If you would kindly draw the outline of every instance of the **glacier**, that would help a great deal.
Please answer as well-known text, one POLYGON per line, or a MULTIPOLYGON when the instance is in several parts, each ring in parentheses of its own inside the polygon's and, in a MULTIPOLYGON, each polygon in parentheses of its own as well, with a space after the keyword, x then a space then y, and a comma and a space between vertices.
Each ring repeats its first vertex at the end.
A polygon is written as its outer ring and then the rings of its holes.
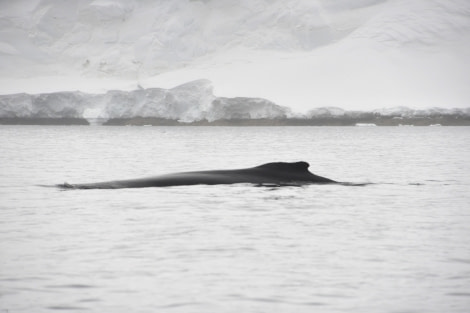
POLYGON ((83 118, 90 121, 97 120, 121 119, 136 117, 148 117, 175 120, 185 123, 202 120, 212 121, 223 119, 268 119, 285 118, 294 116, 289 108, 277 105, 268 100, 259 98, 236 98, 214 97, 211 81, 197 80, 170 89, 154 88, 141 88, 133 91, 111 90, 101 94, 91 94, 78 91, 67 91, 39 94, 29 94, 23 93, 7 95, 0 95, 0 118, 83 118))
POLYGON ((287 107, 281 106, 263 98, 234 97, 234 98, 214 96, 212 83, 207 80, 197 80, 170 89, 156 88, 140 88, 132 91, 114 90, 96 94, 77 91, 66 91, 37 94, 20 93, 0 96, 0 124, 35 124, 42 120, 41 124, 51 123, 50 119, 66 119, 59 124, 70 124, 72 119, 82 120, 81 124, 99 125, 110 122, 108 125, 142 125, 146 124, 165 125, 326 125, 347 126, 363 124, 394 126, 406 123, 424 126, 440 123, 447 125, 470 125, 470 108, 462 109, 456 108, 450 109, 444 108, 413 109, 406 107, 396 107, 369 111, 347 110, 336 107, 321 107, 312 109, 304 113, 296 112, 287 107))
POLYGON ((440 106, 445 109, 470 107, 470 2, 466 0, 240 0, 186 0, 164 1, 85 0, 80 1, 38 0, 0 1, 0 94, 2 98, 2 116, 99 116, 110 118, 134 114, 159 116, 186 121, 202 119, 214 120, 224 116, 253 116, 261 118, 297 115, 307 116, 316 108, 341 108, 346 111, 365 110, 371 111, 402 106, 418 111, 440 106), (210 91, 202 85, 191 83, 202 80, 211 81, 210 91), (186 84, 198 90, 194 95, 184 94, 191 89, 186 84))

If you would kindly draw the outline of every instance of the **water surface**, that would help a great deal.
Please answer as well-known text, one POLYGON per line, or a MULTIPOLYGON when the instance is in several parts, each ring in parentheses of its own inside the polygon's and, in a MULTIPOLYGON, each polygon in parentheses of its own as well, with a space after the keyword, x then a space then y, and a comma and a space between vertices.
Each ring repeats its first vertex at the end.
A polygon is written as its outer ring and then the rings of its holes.
POLYGON ((0 312, 55 312, 60 311, 127 312, 470 312, 470 127, 412 128, 292 127, 90 127, 0 126, 0 312), (201 186, 108 190, 63 190, 41 186, 66 182, 77 183, 140 177, 178 171, 242 168, 275 161, 301 161, 309 162, 313 173, 340 181, 371 184, 361 187, 334 185, 312 185, 301 187, 261 188, 244 184, 229 186, 201 186))

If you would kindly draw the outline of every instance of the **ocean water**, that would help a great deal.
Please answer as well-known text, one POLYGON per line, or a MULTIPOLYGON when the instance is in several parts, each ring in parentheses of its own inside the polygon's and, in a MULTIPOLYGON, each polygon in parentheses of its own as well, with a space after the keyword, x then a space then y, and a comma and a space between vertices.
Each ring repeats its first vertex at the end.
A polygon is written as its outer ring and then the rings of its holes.
POLYGON ((94 127, 0 126, 0 313, 40 312, 318 312, 470 312, 470 127, 94 127), (338 185, 311 185, 300 187, 257 187, 245 184, 224 186, 201 186, 108 190, 62 190, 49 186, 65 182, 78 183, 141 177, 179 171, 242 168, 275 161, 301 161, 308 161, 313 173, 344 182, 370 183, 362 187, 338 185))

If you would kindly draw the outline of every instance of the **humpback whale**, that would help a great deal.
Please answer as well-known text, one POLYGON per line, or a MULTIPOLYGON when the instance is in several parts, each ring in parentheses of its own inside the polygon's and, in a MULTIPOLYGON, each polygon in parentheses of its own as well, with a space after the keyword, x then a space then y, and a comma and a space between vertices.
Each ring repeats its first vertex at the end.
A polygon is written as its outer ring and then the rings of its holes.
POLYGON ((250 168, 240 169, 181 172, 146 178, 79 184, 71 184, 65 183, 57 186, 67 189, 107 189, 130 188, 160 187, 193 185, 209 185, 226 184, 249 183, 259 185, 268 185, 272 186, 314 184, 320 184, 337 183, 336 181, 323 177, 315 175, 308 170, 309 166, 307 162, 302 161, 292 163, 280 162, 269 163, 250 168))

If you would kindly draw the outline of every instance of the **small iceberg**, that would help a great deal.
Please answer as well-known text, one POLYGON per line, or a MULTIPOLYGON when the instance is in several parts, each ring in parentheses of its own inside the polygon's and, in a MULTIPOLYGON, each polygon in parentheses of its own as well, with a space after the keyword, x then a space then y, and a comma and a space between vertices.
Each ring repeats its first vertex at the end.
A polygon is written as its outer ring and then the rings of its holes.
POLYGON ((372 123, 356 123, 355 126, 360 127, 373 127, 377 126, 376 124, 372 123))

